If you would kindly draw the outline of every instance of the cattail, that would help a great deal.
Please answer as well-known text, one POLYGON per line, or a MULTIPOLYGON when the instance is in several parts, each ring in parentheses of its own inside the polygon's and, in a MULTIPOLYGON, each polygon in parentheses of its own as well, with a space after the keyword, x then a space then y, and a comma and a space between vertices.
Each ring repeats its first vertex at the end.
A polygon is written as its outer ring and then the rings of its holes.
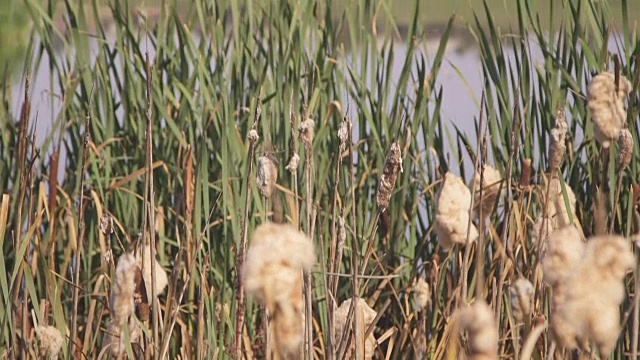
POLYGON ((633 153, 634 142, 633 137, 629 129, 625 127, 625 128, 621 130, 618 140, 618 146, 619 146, 617 158, 617 162, 618 170, 621 171, 625 169, 629 164, 631 160, 633 153))
MULTIPOLYGON (((342 338, 344 332, 348 331, 351 325, 347 320, 352 301, 351 297, 342 303, 335 312, 335 316, 336 330, 334 338, 335 344, 339 344, 342 338)), ((357 303, 357 309, 363 313, 364 321, 364 330, 362 336, 366 330, 373 322, 377 315, 377 312, 370 307, 365 300, 358 298, 357 303)), ((376 339, 372 331, 369 336, 365 340, 365 348, 364 359, 372 359, 377 345, 376 339)), ((355 357, 355 339, 347 350, 344 358, 350 359, 355 357)))
POLYGON ((112 319, 107 326, 107 330, 104 337, 102 345, 102 351, 110 350, 112 357, 117 358, 125 351, 126 347, 125 326, 128 333, 129 344, 139 343, 142 336, 142 330, 137 321, 133 316, 127 323, 121 325, 112 319))
POLYGON ((345 151, 347 147, 347 142, 349 139, 349 131, 351 123, 350 122, 346 116, 345 116, 341 122, 338 132, 338 136, 340 143, 340 151, 341 153, 345 151))
POLYGON ((267 198, 271 198, 274 191, 278 173, 276 166, 271 158, 267 156, 261 156, 258 161, 257 173, 256 182, 261 195, 267 198))
POLYGON ((554 336, 560 345, 566 348, 575 348, 580 347, 583 351, 588 349, 587 342, 591 342, 599 348, 602 358, 608 358, 616 343, 620 330, 620 318, 619 307, 625 296, 625 288, 622 282, 626 272, 634 267, 635 259, 630 249, 630 241, 618 236, 601 236, 592 238, 587 242, 582 256, 561 285, 564 289, 564 297, 560 303, 552 302, 553 310, 551 320, 551 328, 554 336))
POLYGON ((112 318, 117 324, 122 325, 127 322, 129 318, 134 312, 135 273, 136 261, 132 255, 127 253, 122 255, 118 261, 111 296, 111 314, 112 318))
POLYGON ((431 302, 431 292, 429 284, 421 277, 414 282, 412 291, 413 291, 416 307, 418 311, 424 310, 431 302))
POLYGON ((559 228, 573 224, 570 220, 569 213, 575 220, 575 214, 576 198, 574 193, 570 187, 562 180, 564 184, 564 187, 569 205, 567 209, 562 185, 557 177, 552 176, 549 187, 549 197, 546 201, 547 205, 547 216, 554 219, 555 228, 559 228))
POLYGON ((403 172, 401 151, 398 142, 392 143, 388 154, 387 155, 385 166, 379 181, 377 192, 377 205, 384 210, 388 207, 391 194, 393 190, 399 172, 403 172))
POLYGON ((304 305, 302 295, 302 271, 311 269, 315 261, 312 241, 294 227, 288 224, 265 223, 255 229, 245 262, 241 272, 247 294, 255 298, 258 302, 266 307, 271 317, 270 324, 276 351, 282 356, 292 355, 296 353, 303 339, 304 333, 304 322, 303 315, 304 305))
POLYGON ((531 230, 531 240, 536 249, 540 249, 542 255, 546 252, 547 245, 550 234, 552 233, 556 226, 555 221, 548 217, 549 216, 545 217, 539 214, 536 219, 531 230))
POLYGON ((314 131, 315 123, 313 119, 309 118, 301 122, 298 127, 300 138, 304 145, 306 149, 310 149, 313 142, 314 136, 314 131))
POLYGON ((578 230, 575 226, 571 225, 556 230, 552 232, 548 243, 548 249, 542 261, 544 275, 544 279, 550 286, 555 287, 562 284, 566 278, 570 276, 573 269, 582 259, 584 251, 584 243, 578 230))
POLYGON ((474 215, 477 219, 480 215, 480 209, 482 209, 482 214, 484 218, 489 217, 498 196, 502 179, 500 172, 491 166, 485 165, 484 168, 482 185, 480 180, 481 174, 477 171, 474 177, 474 215), (482 188, 482 200, 481 202, 480 195, 481 186, 482 188))
POLYGON ((626 77, 620 76, 618 85, 616 82, 615 75, 610 72, 604 72, 594 77, 588 87, 588 105, 594 124, 595 137, 605 148, 609 147, 610 142, 618 138, 620 131, 625 123, 627 117, 624 99, 631 89, 631 83, 626 77))
POLYGON ((533 305, 535 289, 532 283, 528 280, 524 278, 520 278, 514 282, 510 288, 510 301, 513 314, 516 320, 521 321, 530 317, 533 311, 533 305))
POLYGON ((259 136, 257 131, 255 129, 251 129, 248 134, 247 137, 247 138, 251 143, 255 143, 259 140, 259 136))
POLYGON ((155 289, 152 289, 152 277, 151 252, 151 248, 149 244, 146 244, 140 251, 136 252, 136 264, 141 269, 147 292, 147 297, 150 302, 153 299, 163 292, 168 283, 168 276, 166 272, 162 267, 158 260, 154 258, 155 264, 155 289))
POLYGON ((299 165, 300 159, 299 155, 298 154, 294 152, 288 164, 285 168, 285 169, 290 171, 292 173, 296 173, 299 165))
POLYGON ((549 171, 552 175, 559 168, 561 164, 566 151, 566 147, 565 140, 568 127, 566 122, 564 109, 559 108, 556 115, 555 126, 551 131, 549 153, 549 171))
POLYGON ((493 312, 489 306, 484 301, 476 301, 472 306, 460 309, 455 313, 459 321, 461 331, 467 331, 469 335, 469 346, 468 360, 497 360, 498 344, 498 330, 495 324, 493 312))
POLYGON ((469 212, 471 204, 471 194, 468 188, 460 177, 448 172, 445 176, 443 184, 436 198, 436 215, 434 229, 438 237, 438 241, 440 245, 444 250, 448 250, 455 244, 466 244, 467 242, 475 241, 479 234, 474 224, 470 222, 469 212), (466 235, 469 230, 469 236, 466 235))
POLYGON ((520 186, 524 188, 528 188, 530 186, 531 182, 531 160, 530 158, 526 158, 522 160, 522 168, 520 177, 519 182, 520 186))
POLYGON ((63 342, 63 338, 60 332, 56 327, 50 326, 37 326, 35 329, 36 336, 39 346, 39 356, 46 359, 50 360, 54 360, 59 358, 60 352, 62 348, 63 342))
POLYGON ((141 330, 137 323, 134 316, 135 306, 134 300, 136 291, 136 283, 135 281, 136 273, 139 269, 134 256, 128 253, 122 255, 118 261, 111 296, 111 303, 110 312, 112 318, 108 326, 102 345, 103 349, 110 348, 112 356, 117 357, 124 348, 124 332, 126 326, 129 334, 129 341, 132 343, 138 342, 141 336, 141 330))

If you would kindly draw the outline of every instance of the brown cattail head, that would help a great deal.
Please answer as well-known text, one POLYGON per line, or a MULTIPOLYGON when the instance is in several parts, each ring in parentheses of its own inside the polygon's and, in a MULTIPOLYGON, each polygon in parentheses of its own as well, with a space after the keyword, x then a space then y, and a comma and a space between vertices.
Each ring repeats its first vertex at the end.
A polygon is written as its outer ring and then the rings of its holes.
POLYGON ((37 326, 35 329, 36 336, 39 346, 39 357, 50 360, 58 360, 60 353, 63 343, 63 338, 60 332, 56 327, 50 326, 37 326))
MULTIPOLYGON (((351 325, 347 320, 352 301, 351 297, 343 302, 335 311, 335 330, 334 343, 339 344, 344 333, 350 329, 351 325)), ((357 303, 357 310, 364 314, 364 330, 362 336, 366 330, 373 322, 377 315, 377 312, 370 307, 365 300, 358 298, 357 303)), ((365 350, 364 359, 372 359, 374 354, 377 343, 372 331, 369 336, 365 339, 365 350)), ((354 358, 355 354, 355 340, 349 343, 351 344, 346 350, 345 358, 350 359, 354 358)))
POLYGON ((574 348, 579 347, 586 351, 588 341, 599 347, 602 358, 607 358, 615 346, 620 330, 620 313, 619 307, 625 296, 625 287, 622 281, 626 272, 634 267, 635 259, 633 253, 630 249, 630 241, 618 236, 605 235, 592 238, 587 241, 583 254, 560 285, 562 289, 562 300, 552 299, 551 331, 560 345, 566 348, 574 348))
POLYGON ((479 234, 474 224, 470 222, 469 214, 471 203, 471 194, 468 188, 460 177, 449 172, 445 174, 443 184, 436 198, 436 215, 434 229, 438 237, 438 242, 444 250, 449 250, 455 244, 465 244, 476 240, 479 234))
POLYGON ((563 108, 559 108, 556 113, 555 126, 551 131, 549 153, 549 172, 553 174, 557 170, 559 169, 566 151, 566 146, 565 142, 567 130, 568 129, 565 117, 565 112, 563 108))
POLYGON ((522 160, 522 168, 519 183, 522 188, 528 188, 531 184, 531 160, 530 158, 526 158, 522 160))
POLYGON ((266 307, 271 317, 271 323, 276 351, 282 356, 295 354, 303 340, 304 326, 303 312, 304 308, 302 293, 302 271, 311 269, 315 261, 312 241, 290 224, 283 224, 265 223, 256 228, 252 237, 252 242, 241 272, 247 294, 266 307))
POLYGON ((467 331, 469 335, 469 353, 467 359, 472 360, 497 360, 498 346, 498 330, 495 324, 493 312, 489 306, 483 301, 476 301, 472 306, 460 309, 456 312, 456 316, 459 322, 461 331, 467 331))
POLYGON ((399 172, 403 172, 402 161, 402 156, 400 147, 398 143, 394 142, 392 144, 386 159, 385 167, 379 181, 377 192, 377 205, 384 210, 388 207, 391 194, 393 190, 399 172))
POLYGON ((431 290, 429 284, 421 277, 414 281, 412 292, 413 292, 417 311, 423 311, 431 302, 431 290))
POLYGON ((314 137, 314 132, 315 122, 312 118, 308 118, 301 122, 298 127, 300 138, 302 142, 307 150, 311 149, 314 137))
POLYGON ((621 131, 618 140, 618 145, 617 166, 619 171, 624 170, 628 166, 631 161, 633 154, 634 141, 631 133, 628 128, 624 127, 621 131))
POLYGON ((595 137, 605 148, 609 147, 610 142, 617 139, 620 131, 625 123, 627 115, 624 101, 626 96, 630 91, 632 86, 629 80, 622 75, 619 80, 619 84, 616 84, 615 74, 608 72, 604 72, 594 77, 588 87, 588 105, 594 124, 595 137))
POLYGON ((479 219, 480 213, 480 209, 482 209, 482 215, 485 219, 490 216, 494 205, 499 195, 502 177, 499 171, 488 165, 484 165, 482 184, 481 181, 481 174, 477 171, 474 177, 474 216, 479 219), (482 188, 482 200, 481 197, 481 186, 482 188))
POLYGON ((275 188, 278 173, 277 168, 273 161, 270 157, 266 156, 261 156, 258 161, 257 173, 256 182, 261 195, 267 198, 271 198, 275 188))
POLYGON ((520 278, 514 282, 510 288, 510 301, 513 314, 516 320, 521 321, 530 317, 533 311, 533 305, 535 290, 534 286, 530 281, 524 278, 520 278))

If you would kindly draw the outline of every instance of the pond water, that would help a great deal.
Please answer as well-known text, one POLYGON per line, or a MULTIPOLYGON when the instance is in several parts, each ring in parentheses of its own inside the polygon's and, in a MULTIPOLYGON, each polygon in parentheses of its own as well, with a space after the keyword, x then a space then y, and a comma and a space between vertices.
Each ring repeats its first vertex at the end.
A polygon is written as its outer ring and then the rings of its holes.
MULTIPOLYGON (((477 46, 466 31, 454 31, 447 45, 436 86, 443 86, 443 97, 441 115, 445 127, 454 134, 453 124, 469 135, 475 144, 475 121, 478 116, 480 99, 483 86, 482 64, 477 46)), ((32 77, 31 90, 32 112, 32 123, 36 123, 35 127, 38 146, 54 129, 54 123, 63 102, 60 93, 51 93, 51 78, 48 67, 48 59, 45 55, 32 77)), ((436 53, 440 42, 438 31, 432 30, 429 38, 420 41, 415 61, 421 53, 431 62, 436 53)), ((408 48, 402 43, 395 43, 394 48, 395 59, 392 70, 392 78, 395 82, 399 79, 408 48)), ((18 112, 24 96, 24 81, 12 86, 13 110, 18 112)), ((528 40, 532 56, 531 62, 534 66, 543 59, 540 49, 534 38, 528 40)), ((515 50, 505 45, 506 62, 514 63, 515 50)), ((609 46, 612 51, 616 52, 616 36, 611 36, 609 46)), ((352 65, 359 61, 356 53, 345 60, 352 65)), ((66 158, 63 147, 60 157, 63 164, 66 158)), ((472 165, 469 160, 462 165, 466 169, 472 165)), ((149 52, 152 60, 155 52, 150 47, 149 52)), ((345 105, 350 99, 338 99, 345 105)), ((96 43, 93 43, 93 52, 97 53, 96 43)), ((437 150, 449 152, 452 147, 437 150)), ((57 84, 59 80, 54 78, 52 84, 57 84)), ((419 144, 424 150, 425 144, 419 144)), ((122 110, 117 116, 122 117, 122 110)))

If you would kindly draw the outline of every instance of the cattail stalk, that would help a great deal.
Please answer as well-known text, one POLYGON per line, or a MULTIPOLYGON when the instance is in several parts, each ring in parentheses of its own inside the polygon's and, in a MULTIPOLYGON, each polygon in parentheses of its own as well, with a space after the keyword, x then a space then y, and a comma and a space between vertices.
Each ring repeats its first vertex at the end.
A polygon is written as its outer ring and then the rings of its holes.
MULTIPOLYGON (((249 208, 251 193, 251 187, 250 182, 252 178, 253 168, 253 156, 254 158, 256 144, 259 138, 257 132, 257 128, 261 115, 261 98, 259 95, 256 102, 256 108, 254 121, 251 129, 247 137, 250 143, 248 169, 246 179, 246 192, 244 208, 245 209, 242 222, 241 235, 241 239, 238 247, 238 251, 236 259, 236 267, 237 271, 243 267, 247 240, 249 212, 249 208)), ((238 360, 242 359, 242 333, 244 325, 244 320, 246 304, 243 281, 241 276, 237 273, 236 288, 236 293, 237 305, 236 314, 235 349, 234 359, 238 360)))
MULTIPOLYGON (((298 128, 300 134, 300 138, 305 148, 305 166, 304 170, 305 176, 305 186, 306 194, 305 198, 306 206, 306 233, 309 239, 313 239, 312 227, 313 225, 313 191, 312 187, 313 157, 313 142, 315 130, 315 121, 309 117, 306 120, 302 121, 298 128)), ((311 282, 311 277, 309 272, 304 272, 305 306, 305 359, 311 359, 313 356, 313 350, 312 346, 313 340, 312 315, 311 282)))

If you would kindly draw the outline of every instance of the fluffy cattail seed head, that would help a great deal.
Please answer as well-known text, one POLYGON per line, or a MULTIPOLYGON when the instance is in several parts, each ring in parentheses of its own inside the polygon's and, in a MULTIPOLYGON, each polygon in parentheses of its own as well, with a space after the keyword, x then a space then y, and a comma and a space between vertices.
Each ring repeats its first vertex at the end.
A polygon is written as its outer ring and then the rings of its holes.
POLYGON ((431 292, 429 284, 422 278, 420 276, 414 283, 412 291, 413 291, 416 307, 418 311, 424 310, 431 302, 431 292))
POLYGON ((579 232, 575 226, 571 225, 553 231, 548 242, 547 252, 542 260, 544 279, 550 286, 554 287, 560 284, 571 275, 573 268, 579 263, 583 256, 584 250, 584 243, 579 232))
POLYGON ((455 244, 466 244, 467 242, 475 241, 479 234, 474 224, 470 222, 469 214, 471 203, 471 194, 468 188, 460 177, 449 172, 445 174, 443 184, 436 198, 436 215, 434 229, 438 237, 438 242, 444 250, 448 250, 455 244))
POLYGON ((378 206, 384 209, 388 208, 390 198, 399 172, 403 172, 402 161, 402 156, 400 147, 397 142, 391 143, 391 146, 386 161, 384 169, 379 181, 377 193, 377 202, 378 206))
POLYGON ((625 296, 625 287, 622 281, 627 271, 632 269, 635 263, 635 259, 628 240, 618 236, 599 236, 588 240, 581 258, 561 284, 563 297, 559 300, 552 298, 551 331, 560 345, 566 348, 574 348, 579 347, 586 351, 588 341, 599 348, 602 358, 607 358, 615 346, 620 330, 620 311, 619 307, 625 296))
POLYGON ((256 228, 252 237, 252 242, 241 272, 247 294, 266 307, 271 317, 271 324, 276 351, 282 356, 292 355, 296 353, 303 339, 304 327, 303 311, 304 307, 302 295, 302 271, 311 269, 315 261, 312 241, 290 224, 283 224, 265 223, 256 228))
POLYGON ((621 130, 618 140, 618 146, 619 146, 617 158, 617 162, 618 170, 621 171, 625 169, 629 164, 631 160, 633 153, 634 142, 633 137, 631 133, 627 127, 621 130))
POLYGON ((551 131, 549 153, 549 172, 553 174, 561 165, 566 149, 565 139, 568 127, 566 122, 564 109, 559 108, 556 115, 555 126, 551 131))
POLYGON ((256 182, 261 195, 267 198, 271 198, 274 190, 277 178, 277 170, 276 166, 271 158, 267 156, 263 156, 259 158, 258 163, 256 182))
POLYGON ((535 290, 533 284, 528 280, 524 278, 520 278, 514 282, 510 288, 510 301, 514 317, 518 320, 521 321, 531 316, 533 309, 533 305, 535 290))
POLYGON ((46 359, 51 360, 58 360, 60 353, 63 343, 63 338, 60 332, 56 327, 50 326, 37 326, 35 329, 36 337, 38 341, 40 352, 39 356, 46 359))
POLYGON ((497 360, 498 346, 499 341, 498 336, 498 330, 495 324, 493 312, 489 306, 482 301, 478 301, 469 307, 459 309, 456 313, 460 326, 460 331, 467 331, 469 335, 469 353, 467 359, 472 360, 497 360))
POLYGON ((257 142, 259 140, 259 136, 257 131, 255 129, 251 129, 248 134, 247 137, 247 138, 252 144, 257 142))
POLYGON ((610 144, 610 142, 618 138, 619 133, 626 121, 627 116, 624 101, 625 97, 631 91, 631 82, 625 77, 620 75, 619 84, 616 85, 615 75, 610 72, 604 72, 594 77, 588 87, 588 105, 594 124, 595 137, 606 149, 610 144))
POLYGON ((141 269, 147 292, 147 299, 150 301, 162 293, 168 284, 168 275, 158 260, 154 259, 155 263, 154 267, 155 273, 155 290, 151 287, 152 281, 151 247, 148 243, 142 247, 142 249, 136 252, 136 264, 141 269))
POLYGON ((482 216, 485 218, 491 215, 491 212, 498 196, 502 179, 500 172, 494 168, 488 165, 484 165, 482 184, 481 181, 481 174, 477 171, 474 177, 474 216, 479 219, 480 213, 480 209, 482 209, 482 216), (482 186, 482 200, 480 195, 482 186))
MULTIPOLYGON (((352 300, 350 297, 342 303, 335 312, 335 330, 334 343, 339 344, 341 340, 343 333, 348 330, 351 326, 347 321, 348 316, 352 300)), ((357 301, 357 310, 363 313, 364 321, 364 329, 365 331, 373 322, 378 313, 368 305, 365 300, 358 298, 357 301)), ((377 343, 372 331, 369 336, 365 340, 365 350, 364 359, 372 359, 374 354, 377 343)), ((355 354, 355 341, 352 341, 350 346, 346 352, 345 358, 350 359, 354 358, 355 354)))
POLYGON ((304 145, 306 149, 310 149, 313 142, 314 136, 314 131, 315 123, 313 119, 309 118, 301 122, 298 127, 300 138, 304 145))
POLYGON ((111 300, 111 314, 113 321, 120 326, 126 323, 131 315, 134 313, 134 301, 135 283, 136 261, 133 255, 126 253, 121 256, 118 261, 112 289, 111 300))

